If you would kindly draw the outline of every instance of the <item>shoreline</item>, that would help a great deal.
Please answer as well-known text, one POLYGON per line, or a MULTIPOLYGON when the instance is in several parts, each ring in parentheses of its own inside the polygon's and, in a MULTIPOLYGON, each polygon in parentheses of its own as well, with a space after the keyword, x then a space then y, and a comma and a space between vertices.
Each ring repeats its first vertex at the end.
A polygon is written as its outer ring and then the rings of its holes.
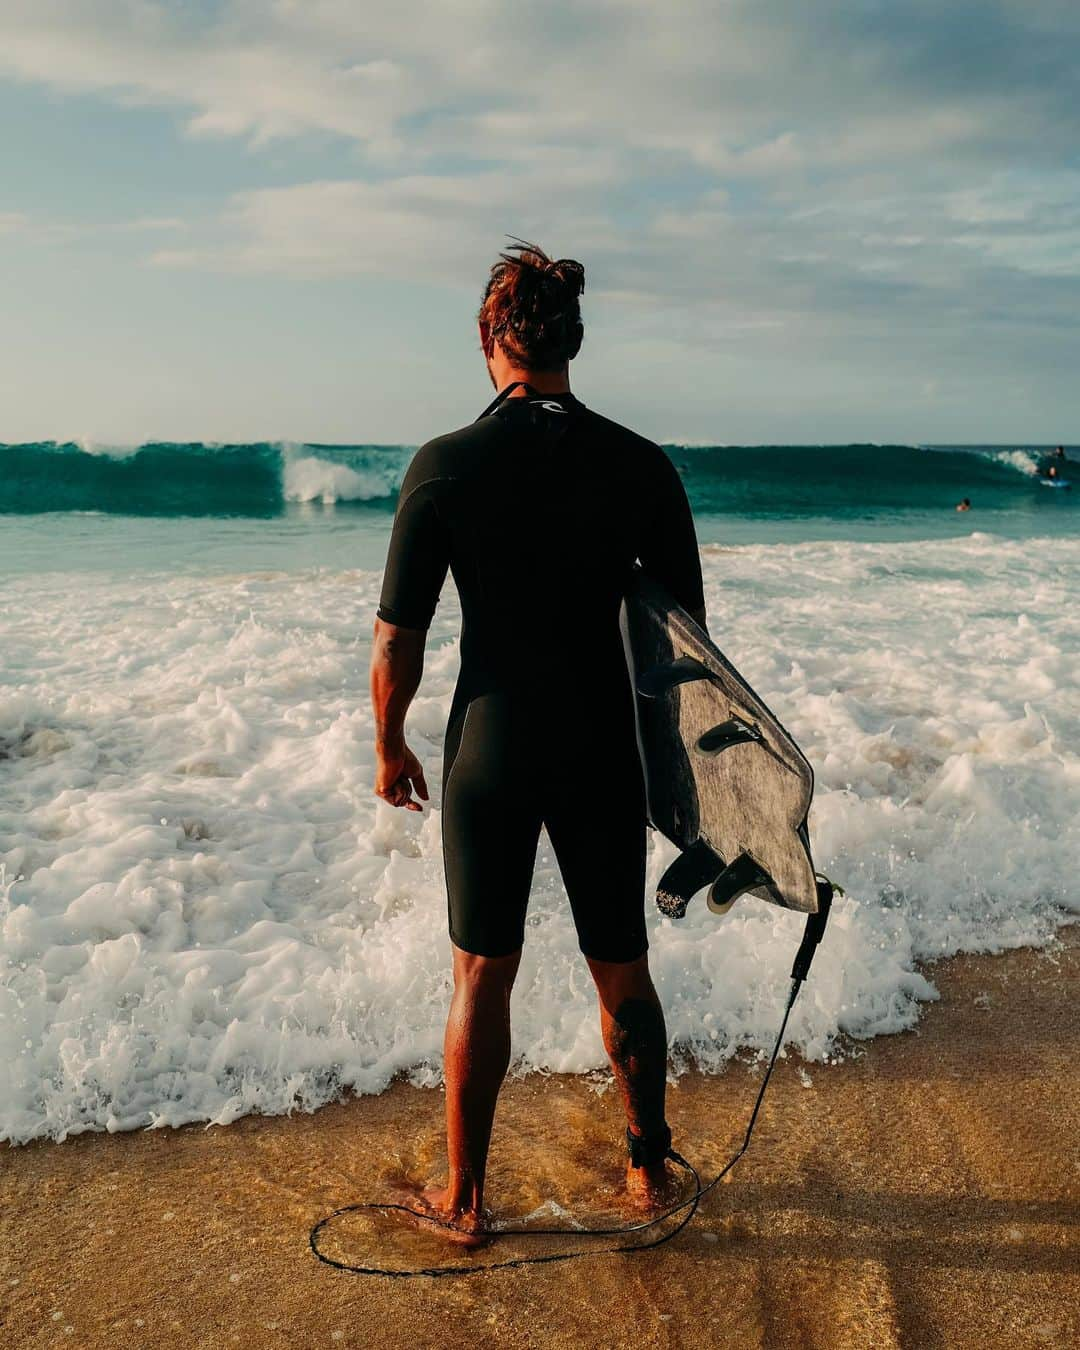
MULTIPOLYGON (((319 1266, 306 1247, 311 1224, 338 1206, 383 1194, 398 1176, 435 1176, 442 1165, 441 1093, 397 1082, 386 1092, 287 1117, 247 1117, 227 1126, 83 1136, 0 1149, 0 1325, 10 1346, 424 1346, 467 1336, 472 1345, 687 1345, 812 1347, 1063 1346, 1080 1342, 1080 1023, 1073 1000, 1080 989, 1080 925, 1071 925, 1050 948, 950 958, 930 968, 941 995, 911 1032, 874 1038, 837 1065, 806 1064, 795 1054, 779 1062, 748 1154, 674 1243, 641 1256, 611 1256, 442 1281, 363 1279, 319 1266)), ((520 1215, 554 1199, 587 1223, 617 1216, 620 1121, 616 1096, 588 1077, 534 1074, 506 1084, 496 1122, 488 1200, 500 1215, 520 1215)), ((669 1114, 678 1148, 709 1178, 738 1146, 762 1068, 735 1060, 719 1077, 685 1073, 669 1089, 669 1114)), ((334 1254, 369 1264, 429 1265, 461 1259, 436 1239, 379 1218, 347 1221, 332 1234, 334 1254)), ((557 1249, 557 1242, 506 1240, 480 1251, 477 1262, 557 1249)))

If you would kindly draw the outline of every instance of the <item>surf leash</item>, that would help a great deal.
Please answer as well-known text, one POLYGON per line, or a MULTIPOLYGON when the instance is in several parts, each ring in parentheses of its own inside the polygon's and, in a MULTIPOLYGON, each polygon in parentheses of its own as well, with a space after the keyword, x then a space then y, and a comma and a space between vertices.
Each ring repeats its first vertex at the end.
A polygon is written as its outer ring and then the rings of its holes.
POLYGON ((507 1226, 484 1232, 490 1241, 510 1237, 529 1238, 546 1237, 623 1237, 648 1232, 680 1214, 679 1222, 658 1237, 644 1241, 513 1258, 494 1262, 400 1269, 351 1264, 332 1257, 319 1248, 321 1234, 341 1216, 366 1211, 399 1212, 452 1231, 459 1231, 452 1222, 440 1220, 403 1204, 391 1202, 359 1202, 339 1208, 318 1221, 309 1232, 309 1247, 316 1258, 325 1265, 350 1274, 391 1278, 434 1278, 469 1275, 598 1256, 651 1251, 671 1241, 691 1223, 702 1201, 733 1169, 749 1148, 757 1119, 783 1042, 790 1015, 825 931, 834 893, 844 895, 844 890, 818 873, 818 912, 808 915, 803 938, 792 965, 790 989, 778 1032, 740 1146, 719 1172, 704 1186, 695 1165, 669 1146, 665 1156, 691 1176, 694 1188, 687 1198, 651 1219, 624 1226, 559 1228, 507 1226))

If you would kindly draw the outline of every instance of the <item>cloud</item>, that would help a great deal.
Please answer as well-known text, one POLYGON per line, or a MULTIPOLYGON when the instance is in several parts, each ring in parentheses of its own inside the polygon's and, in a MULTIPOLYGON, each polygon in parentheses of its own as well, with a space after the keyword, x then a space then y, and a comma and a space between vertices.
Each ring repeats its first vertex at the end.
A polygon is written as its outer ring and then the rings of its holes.
POLYGON ((186 221, 176 217, 141 216, 113 221, 90 221, 43 219, 26 212, 0 213, 0 234, 18 235, 24 240, 37 245, 51 246, 69 244, 87 239, 147 235, 185 231, 188 227, 186 221))
POLYGON ((643 332, 682 333, 694 347, 752 333, 762 342, 806 341, 865 359, 870 344, 995 344, 1003 331, 1065 334, 1080 296, 1080 179, 1071 168, 1080 131, 1074 76, 1080 49, 1080 7, 1062 0, 826 0, 810 5, 788 0, 552 0, 544 6, 475 0, 404 10, 343 0, 205 0, 184 6, 144 0, 9 0, 0 10, 0 66, 22 81, 97 94, 121 104, 173 107, 185 135, 239 139, 257 157, 274 155, 273 185, 234 193, 187 223, 184 239, 143 254, 155 267, 302 277, 383 276, 475 287, 505 232, 525 235, 585 258, 591 288, 643 332), (338 175, 309 172, 305 154, 312 137, 340 151, 338 175))
POLYGON ((944 6, 934 0, 823 0, 812 6, 768 0, 671 0, 661 7, 648 0, 559 0, 515 7, 511 23, 500 0, 467 0, 406 10, 345 0, 222 0, 211 7, 150 0, 8 0, 0 13, 0 63, 16 76, 63 89, 99 91, 121 100, 176 105, 194 133, 247 136, 259 143, 310 132, 333 133, 373 148, 398 143, 409 157, 443 153, 466 142, 469 153, 505 154, 525 143, 600 142, 646 151, 652 146, 720 167, 771 160, 783 167, 824 156, 854 164, 966 145, 990 153, 1011 145, 1035 156, 1074 145, 1078 114, 1070 94, 1080 16, 1061 0, 956 0, 944 6))
POLYGON ((0 63, 16 76, 68 91, 105 93, 124 103, 174 105, 188 109, 187 129, 194 134, 247 135, 257 142, 318 129, 360 138, 376 138, 387 133, 396 115, 410 106, 397 92, 396 68, 386 60, 341 62, 333 59, 325 34, 321 42, 296 45, 286 26, 274 20, 276 6, 225 4, 214 20, 196 6, 177 6, 141 0, 12 0, 0 14, 0 63))
POLYGON ((555 197, 541 156, 509 170, 457 175, 414 175, 372 182, 359 180, 320 181, 235 194, 221 218, 211 221, 191 246, 158 250, 149 258, 154 265, 310 277, 372 275, 453 283, 465 276, 474 285, 508 233, 541 238, 557 249, 560 237, 582 251, 606 248, 616 227, 610 214, 595 205, 605 181, 616 183, 610 167, 595 157, 573 167, 563 165, 555 197))

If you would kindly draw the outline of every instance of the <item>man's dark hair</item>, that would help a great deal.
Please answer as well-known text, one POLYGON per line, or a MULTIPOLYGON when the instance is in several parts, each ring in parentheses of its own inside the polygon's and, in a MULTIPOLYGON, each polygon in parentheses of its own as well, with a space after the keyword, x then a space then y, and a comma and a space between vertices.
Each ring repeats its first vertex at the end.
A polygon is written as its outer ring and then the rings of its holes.
POLYGON ((524 368, 539 371, 557 370, 579 353, 583 336, 579 298, 584 289, 584 267, 572 259, 552 260, 539 246, 517 239, 492 267, 478 315, 511 359, 524 368))

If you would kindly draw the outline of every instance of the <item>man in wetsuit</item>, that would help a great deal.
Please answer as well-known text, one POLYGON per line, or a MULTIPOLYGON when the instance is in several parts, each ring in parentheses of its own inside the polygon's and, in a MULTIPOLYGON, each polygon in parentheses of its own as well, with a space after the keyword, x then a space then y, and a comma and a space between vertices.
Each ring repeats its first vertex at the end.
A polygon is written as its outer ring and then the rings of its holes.
POLYGON ((408 1204, 454 1226, 446 1234, 469 1244, 482 1239, 484 1177, 495 1104, 510 1056, 509 1000, 520 957, 538 837, 546 827, 568 895, 580 945, 598 990, 603 1039, 627 1110, 628 1192, 642 1206, 664 1203, 672 1188, 664 1159, 670 1142, 664 1107, 667 1045, 663 1013, 649 974, 644 909, 646 816, 632 700, 619 626, 620 602, 631 567, 638 560, 704 625, 700 562, 690 509, 677 472, 660 447, 588 409, 570 393, 568 365, 581 346, 582 267, 523 244, 502 254, 489 279, 479 317, 480 342, 498 398, 475 423, 425 444, 413 458, 401 487, 375 629, 371 682, 376 724, 376 794, 394 806, 417 810, 428 795, 421 766, 403 738, 405 712, 421 681, 425 635, 449 569, 457 586, 462 610, 461 667, 446 734, 442 790, 442 832, 455 986, 444 1041, 449 1184, 410 1196, 408 1204))

